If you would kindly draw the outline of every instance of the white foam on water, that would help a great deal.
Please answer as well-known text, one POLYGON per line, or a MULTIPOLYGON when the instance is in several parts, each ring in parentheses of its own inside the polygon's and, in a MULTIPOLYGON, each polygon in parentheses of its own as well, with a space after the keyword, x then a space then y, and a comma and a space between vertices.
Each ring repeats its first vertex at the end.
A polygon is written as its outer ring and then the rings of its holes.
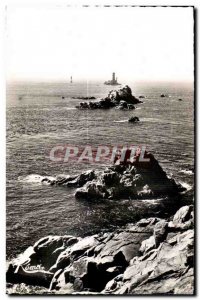
POLYGON ((115 120, 112 122, 119 123, 123 123, 128 122, 128 119, 124 120, 122 120, 116 121, 115 120))
POLYGON ((76 110, 76 107, 66 107, 65 110, 76 110))
POLYGON ((193 175, 194 174, 193 171, 184 169, 182 170, 180 170, 179 173, 181 173, 189 175, 193 175))
POLYGON ((166 198, 158 198, 156 199, 141 199, 140 201, 147 203, 155 204, 159 203, 159 202, 164 200, 166 198))
POLYGON ((20 182, 27 183, 33 183, 35 184, 42 183, 42 181, 45 177, 46 178, 50 180, 54 180, 55 178, 51 176, 43 176, 36 174, 32 174, 25 176, 26 177, 22 176, 18 177, 18 179, 20 182))
POLYGON ((184 193, 191 190, 192 188, 192 186, 186 182, 179 181, 180 184, 185 188, 186 188, 186 191, 182 192, 184 193))

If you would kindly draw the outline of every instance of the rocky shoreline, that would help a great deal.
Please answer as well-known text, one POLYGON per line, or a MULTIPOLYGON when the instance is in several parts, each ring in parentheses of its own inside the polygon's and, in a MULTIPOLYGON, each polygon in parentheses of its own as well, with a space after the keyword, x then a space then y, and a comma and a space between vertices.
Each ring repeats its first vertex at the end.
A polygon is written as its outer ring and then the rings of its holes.
POLYGON ((41 239, 23 253, 9 263, 7 271, 7 282, 8 284, 7 293, 12 294, 20 290, 20 294, 25 293, 29 290, 38 288, 38 293, 69 294, 136 294, 144 295, 147 294, 186 294, 190 295, 194 294, 194 218, 193 205, 181 207, 171 219, 162 219, 153 217, 141 220, 135 224, 128 224, 125 228, 118 229, 113 232, 101 233, 83 238, 65 235, 66 236, 48 236, 41 239))
MULTIPOLYGON (((26 294, 28 290, 33 293, 74 294, 138 294, 142 295, 149 294, 193 294, 194 282, 194 218, 193 205, 181 207, 171 219, 163 219, 152 216, 151 218, 143 219, 134 224, 129 224, 112 232, 101 233, 82 238, 68 235, 62 236, 47 236, 41 239, 23 253, 9 263, 7 273, 7 280, 8 286, 7 293, 12 294, 26 294)), ((132 162, 129 161, 130 155, 125 154, 125 161, 121 162, 118 155, 115 159, 115 164, 102 171, 96 171, 90 170, 77 176, 61 175, 56 178, 43 177, 41 183, 56 186, 76 187, 75 197, 79 199, 95 200, 108 199, 116 200, 125 197, 131 199, 154 199, 161 196, 176 196, 185 189, 167 175, 151 153, 145 152, 143 158, 150 160, 140 162, 140 152, 136 153, 132 162)))
MULTIPOLYGON (((187 295, 194 295, 194 212, 193 205, 184 205, 174 215, 167 219, 153 216, 108 232, 102 232, 82 238, 70 235, 58 236, 49 235, 40 239, 16 258, 8 263, 6 277, 8 294, 42 294, 129 295, 187 295)), ((186 191, 184 187, 168 176, 152 153, 145 151, 141 161, 141 150, 131 156, 131 150, 124 152, 116 153, 113 158, 113 164, 100 171, 94 170, 88 170, 77 175, 63 174, 55 177, 49 176, 39 176, 41 184, 49 185, 56 188, 60 186, 68 188, 75 188, 75 198, 79 200, 83 199, 88 201, 117 200, 125 199, 134 200, 151 200, 160 198, 175 197, 186 191)), ((127 85, 117 90, 110 91, 107 97, 98 101, 90 102, 82 102, 76 107, 80 109, 135 109, 135 105, 142 102, 132 95, 132 91, 127 85)), ((139 117, 131 117, 128 122, 139 122, 139 117)), ((76 97, 76 99, 91 100, 95 97, 76 97)), ((143 95, 138 98, 145 98, 143 95)))

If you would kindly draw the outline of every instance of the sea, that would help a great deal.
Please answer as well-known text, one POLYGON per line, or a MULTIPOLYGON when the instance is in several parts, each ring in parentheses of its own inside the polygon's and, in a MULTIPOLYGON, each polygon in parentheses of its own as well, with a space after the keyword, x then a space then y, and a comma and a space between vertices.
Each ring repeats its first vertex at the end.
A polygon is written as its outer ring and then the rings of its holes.
POLYGON ((74 108, 81 100, 73 98, 94 96, 98 99, 106 96, 111 89, 117 88, 105 85, 101 82, 86 81, 70 83, 69 82, 7 82, 7 103, 6 107, 7 119, 7 161, 6 165, 7 179, 7 198, 6 202, 7 218, 7 258, 10 259, 20 253, 39 239, 47 235, 62 235, 69 234, 79 236, 84 236, 104 231, 109 231, 129 223, 133 223, 142 218, 152 216, 169 218, 180 206, 194 202, 194 92, 192 83, 184 82, 125 82, 131 87, 133 95, 137 97, 144 95, 143 103, 137 104, 135 110, 120 110, 116 109, 100 110, 81 110, 74 108), (78 200, 74 198, 75 189, 62 186, 48 186, 40 183, 39 176, 56 176, 60 174, 74 175, 86 170, 93 169, 101 170, 106 167, 106 162, 82 163, 76 161, 60 162, 53 162, 49 156, 50 150, 57 145, 70 145, 82 146, 89 145, 93 147, 100 145, 144 145, 148 151, 152 152, 167 174, 187 188, 186 192, 175 198, 170 198, 147 200, 112 200, 96 201, 78 200), (127 123, 130 116, 138 116, 141 121, 135 124, 127 123), (169 96, 161 99, 160 94, 166 94, 169 96))

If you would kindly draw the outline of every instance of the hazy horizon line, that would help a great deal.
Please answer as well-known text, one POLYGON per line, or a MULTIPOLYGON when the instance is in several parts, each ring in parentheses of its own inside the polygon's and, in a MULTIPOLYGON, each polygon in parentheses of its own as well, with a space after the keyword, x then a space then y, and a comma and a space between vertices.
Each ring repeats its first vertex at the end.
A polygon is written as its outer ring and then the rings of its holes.
MULTIPOLYGON (((125 79, 120 82, 120 78, 119 80, 119 84, 123 85, 127 83, 126 82, 145 83, 190 83, 194 83, 194 78, 190 79, 176 79, 178 80, 172 79, 147 79, 125 79)), ((70 83, 70 76, 68 79, 64 78, 45 78, 47 79, 41 78, 32 78, 27 79, 23 78, 13 79, 6 79, 6 84, 13 83, 40 83, 45 82, 43 83, 57 82, 70 83)), ((84 83, 90 82, 94 82, 103 83, 107 80, 109 80, 109 78, 107 79, 85 79, 77 78, 79 79, 75 79, 72 84, 77 83, 86 82, 84 83)))

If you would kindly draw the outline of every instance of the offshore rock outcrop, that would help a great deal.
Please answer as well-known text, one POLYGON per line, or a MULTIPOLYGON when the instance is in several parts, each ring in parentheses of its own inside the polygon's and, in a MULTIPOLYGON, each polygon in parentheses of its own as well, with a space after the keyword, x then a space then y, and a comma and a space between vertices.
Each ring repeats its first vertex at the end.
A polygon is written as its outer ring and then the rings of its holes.
POLYGON ((131 151, 127 149, 123 162, 120 161, 121 157, 115 156, 115 165, 108 167, 103 171, 99 171, 89 170, 77 176, 61 175, 54 179, 48 178, 43 178, 41 182, 51 185, 63 185, 69 187, 76 187, 75 197, 79 199, 88 199, 92 200, 105 199, 149 199, 158 197, 175 196, 185 190, 181 185, 176 183, 173 179, 168 177, 166 173, 159 164, 152 154, 148 152, 144 152, 144 158, 149 160, 148 162, 140 161, 140 152, 136 153, 134 157, 134 160, 131 164, 130 159, 131 151))
POLYGON ((133 123, 139 122, 140 121, 138 117, 136 116, 132 116, 134 117, 130 117, 128 120, 128 122, 133 123))
POLYGON ((79 96, 75 97, 72 97, 72 99, 76 99, 89 100, 93 100, 97 98, 93 96, 87 96, 89 97, 85 96, 87 97, 83 96, 79 96))
POLYGON ((83 109, 107 109, 115 107, 115 108, 120 109, 135 109, 135 104, 141 103, 141 101, 132 95, 132 93, 131 88, 127 85, 124 86, 116 90, 111 90, 108 95, 108 96, 104 98, 94 102, 80 102, 78 106, 76 106, 76 108, 83 109))
POLYGON ((18 257, 10 262, 7 271, 7 282, 11 285, 8 289, 8 293, 16 292, 16 284, 20 284, 24 283, 34 287, 39 286, 48 288, 45 293, 72 294, 184 294, 193 294, 194 282, 194 253, 193 206, 185 206, 179 209, 171 221, 157 218, 142 219, 134 225, 130 224, 125 227, 109 233, 102 233, 83 238, 79 238, 71 236, 49 236, 42 238, 18 257))

